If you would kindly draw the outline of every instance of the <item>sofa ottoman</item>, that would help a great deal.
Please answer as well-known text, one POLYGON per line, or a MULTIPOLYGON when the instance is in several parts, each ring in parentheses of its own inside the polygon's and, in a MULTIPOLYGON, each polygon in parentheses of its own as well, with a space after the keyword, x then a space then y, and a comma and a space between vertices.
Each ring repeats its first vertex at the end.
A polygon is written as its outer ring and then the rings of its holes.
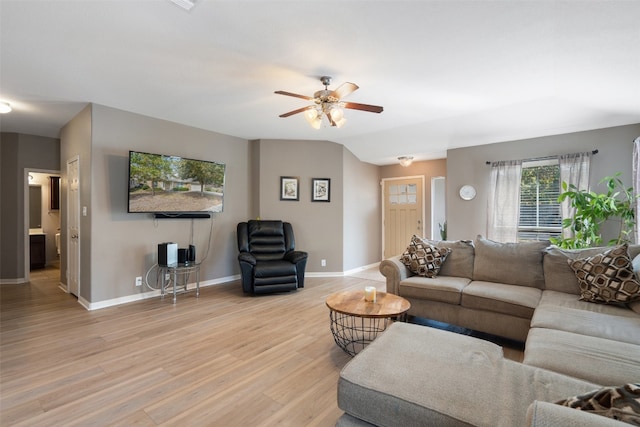
POLYGON ((338 421, 337 426, 364 426, 368 423, 380 426, 406 426, 427 425, 450 426, 516 426, 525 425, 528 406, 535 400, 553 402, 598 388, 598 385, 539 368, 518 363, 504 358, 501 347, 480 339, 422 326, 396 322, 342 369, 338 384, 338 405, 346 414, 338 421))

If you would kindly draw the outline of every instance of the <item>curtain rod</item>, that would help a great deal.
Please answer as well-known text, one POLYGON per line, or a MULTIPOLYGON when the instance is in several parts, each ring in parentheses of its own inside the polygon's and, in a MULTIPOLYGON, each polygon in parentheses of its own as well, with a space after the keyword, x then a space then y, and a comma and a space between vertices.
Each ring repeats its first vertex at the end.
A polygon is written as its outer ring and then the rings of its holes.
MULTIPOLYGON (((527 159, 524 161, 536 161, 547 160, 557 158, 560 156, 556 155, 554 156, 550 156, 540 157, 527 159)), ((593 150, 591 152, 592 155, 598 154, 599 150, 597 149, 593 150)), ((493 162, 490 161, 486 161, 486 164, 489 165, 493 162)))

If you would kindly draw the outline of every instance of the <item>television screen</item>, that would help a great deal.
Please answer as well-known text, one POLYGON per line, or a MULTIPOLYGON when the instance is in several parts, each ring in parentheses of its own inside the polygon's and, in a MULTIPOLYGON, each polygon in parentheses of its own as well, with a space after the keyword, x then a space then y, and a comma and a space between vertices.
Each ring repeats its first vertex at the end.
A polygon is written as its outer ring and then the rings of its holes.
POLYGON ((130 151, 129 156, 129 171, 128 212, 137 213, 161 213, 222 212, 224 197, 225 163, 190 159, 181 157, 130 151))

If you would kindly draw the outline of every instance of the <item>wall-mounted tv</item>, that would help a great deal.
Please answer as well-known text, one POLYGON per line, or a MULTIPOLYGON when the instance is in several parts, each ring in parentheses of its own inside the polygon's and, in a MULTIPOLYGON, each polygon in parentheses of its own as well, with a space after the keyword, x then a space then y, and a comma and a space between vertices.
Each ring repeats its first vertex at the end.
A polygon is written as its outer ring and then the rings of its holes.
POLYGON ((190 159, 176 156, 129 151, 128 212, 135 213, 142 213, 165 214, 170 216, 189 213, 222 212, 224 199, 225 164, 212 161, 190 159))

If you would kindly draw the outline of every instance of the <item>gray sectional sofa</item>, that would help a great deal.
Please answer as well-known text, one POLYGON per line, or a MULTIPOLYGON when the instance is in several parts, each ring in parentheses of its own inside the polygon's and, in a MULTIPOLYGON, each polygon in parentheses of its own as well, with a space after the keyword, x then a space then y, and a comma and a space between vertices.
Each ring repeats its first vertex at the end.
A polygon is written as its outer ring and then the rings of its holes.
MULTIPOLYGON (((603 304, 580 300, 580 284, 568 260, 579 260, 603 253, 612 248, 597 248, 569 251, 550 246, 547 242, 508 244, 496 243, 479 236, 475 241, 433 241, 434 246, 451 249, 435 278, 415 276, 397 257, 382 261, 379 269, 386 278, 387 291, 404 297, 412 303, 409 314, 525 342, 525 352, 523 364, 505 359, 498 345, 475 338, 413 324, 395 323, 342 369, 338 387, 338 404, 345 412, 336 425, 343 426, 479 425, 483 426, 620 425, 620 421, 554 404, 559 400, 586 393, 603 386, 619 386, 629 383, 640 383, 640 300, 624 305, 603 304)), ((626 253, 636 272, 640 266, 640 245, 631 245, 626 253)))

